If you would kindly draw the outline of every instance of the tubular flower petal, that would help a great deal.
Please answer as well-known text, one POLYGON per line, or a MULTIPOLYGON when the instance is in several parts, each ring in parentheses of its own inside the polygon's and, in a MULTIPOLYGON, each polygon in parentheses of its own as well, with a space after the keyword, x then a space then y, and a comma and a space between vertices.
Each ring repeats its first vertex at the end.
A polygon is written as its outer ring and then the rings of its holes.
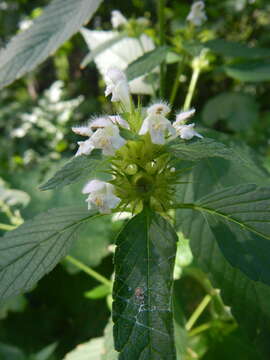
POLYGON ((107 214, 111 212, 111 209, 113 209, 119 204, 120 200, 114 193, 114 187, 112 184, 98 180, 92 180, 86 184, 82 191, 83 194, 89 194, 86 200, 88 204, 88 209, 91 209, 93 205, 102 213, 107 214))
POLYGON ((89 125, 92 129, 97 128, 103 128, 109 125, 113 124, 121 126, 121 127, 129 129, 129 125, 126 120, 124 120, 121 116, 117 115, 111 115, 109 116, 105 116, 96 118, 92 120, 89 124, 89 125))
POLYGON ((79 147, 75 155, 76 156, 85 155, 89 155, 92 151, 94 148, 93 144, 92 143, 91 139, 89 139, 85 141, 79 141, 78 143, 79 147))
POLYGON ((77 134, 83 136, 88 136, 90 137, 93 133, 89 125, 85 126, 82 126, 72 127, 72 131, 77 134))
POLYGON ((174 124, 174 126, 176 130, 177 134, 178 135, 183 139, 188 140, 192 139, 195 136, 201 138, 203 138, 203 136, 196 132, 194 129, 195 124, 193 122, 192 124, 186 125, 178 125, 174 124))
POLYGON ((176 119, 175 124, 177 124, 181 125, 185 124, 187 119, 188 119, 192 116, 194 115, 196 110, 194 108, 186 111, 181 111, 180 113, 176 115, 176 119))
POLYGON ((105 92, 105 96, 112 95, 111 101, 114 102, 121 102, 124 107, 125 111, 130 111, 131 107, 130 93, 128 84, 127 79, 123 71, 122 71, 115 67, 111 67, 107 72, 104 79, 107 86, 105 92))
POLYGON ((115 29, 127 23, 127 20, 122 13, 118 10, 113 10, 111 13, 111 23, 113 28, 115 29))
POLYGON ((203 1, 196 1, 192 6, 190 11, 187 17, 187 20, 191 22, 193 25, 197 26, 201 26, 207 19, 207 17, 205 13, 205 5, 203 1))
POLYGON ((175 130, 169 120, 165 117, 170 111, 169 105, 162 103, 154 104, 147 109, 148 116, 144 120, 142 126, 139 132, 140 135, 145 135, 148 131, 154 144, 165 144, 165 136, 167 135, 167 131, 171 135, 175 135, 175 130))
POLYGON ((126 142, 119 134, 119 128, 115 125, 111 124, 101 129, 99 129, 91 136, 90 140, 94 148, 101 149, 102 149, 104 155, 114 155, 115 151, 124 145, 126 142))

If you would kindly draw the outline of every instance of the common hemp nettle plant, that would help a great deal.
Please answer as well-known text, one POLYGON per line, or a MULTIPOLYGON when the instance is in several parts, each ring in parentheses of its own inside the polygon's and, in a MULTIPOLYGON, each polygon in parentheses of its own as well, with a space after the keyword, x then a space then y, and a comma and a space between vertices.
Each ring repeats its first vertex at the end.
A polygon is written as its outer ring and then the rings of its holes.
MULTIPOLYGON (((83 206, 54 209, 39 215, 5 234, 0 240, 0 303, 19 293, 28 291, 66 255, 84 224, 89 222, 94 228, 96 219, 118 215, 128 217, 115 242, 112 312, 114 347, 106 359, 137 360, 185 359, 182 343, 202 310, 214 296, 222 299, 236 319, 256 343, 263 344, 269 328, 270 269, 269 264, 270 244, 270 195, 269 174, 246 145, 236 142, 226 135, 197 126, 191 119, 196 115, 192 103, 200 73, 209 69, 211 50, 206 44, 204 26, 207 20, 204 1, 195 1, 186 17, 185 28, 176 35, 182 40, 177 43, 172 38, 165 45, 165 0, 158 2, 158 33, 150 32, 148 19, 127 19, 118 10, 112 13, 113 34, 105 34, 104 42, 93 44, 93 36, 102 36, 81 30, 92 51, 83 65, 94 59, 103 76, 106 87, 105 94, 111 101, 113 112, 93 117, 86 123, 72 126, 72 130, 78 137, 78 147, 74 156, 39 188, 46 190, 62 187, 84 180, 82 191, 86 198, 83 206), (187 323, 182 327, 173 298, 173 289, 176 253, 180 252, 187 238, 196 264, 209 275, 214 288, 220 289, 220 297, 216 292, 209 294, 187 323), (106 51, 126 51, 121 41, 138 46, 138 54, 117 66, 117 61, 110 63, 102 57, 106 51), (176 102, 183 66, 189 66, 192 73, 183 106, 176 102), (170 87, 166 82, 170 75, 165 69, 171 63, 177 65, 174 81, 170 87), (131 95, 135 93, 146 94, 151 100, 147 103, 145 98, 131 95), (136 92, 141 83, 144 90, 136 92)), ((55 0, 45 9, 43 14, 26 30, 16 36, 0 57, 1 85, 6 85, 33 68, 55 50, 88 21, 100 4, 101 0, 55 0), (64 12, 71 22, 64 21, 63 29, 58 29, 54 35, 50 32, 46 43, 37 41, 48 27, 48 19, 58 24, 58 19, 64 12), (35 54, 24 59, 30 48, 37 48, 35 54), (20 50, 20 57, 15 56, 20 50)), ((111 291, 111 282, 92 270, 87 270, 106 287, 107 294, 111 291)), ((73 264, 83 267, 76 259, 68 257, 73 264)))

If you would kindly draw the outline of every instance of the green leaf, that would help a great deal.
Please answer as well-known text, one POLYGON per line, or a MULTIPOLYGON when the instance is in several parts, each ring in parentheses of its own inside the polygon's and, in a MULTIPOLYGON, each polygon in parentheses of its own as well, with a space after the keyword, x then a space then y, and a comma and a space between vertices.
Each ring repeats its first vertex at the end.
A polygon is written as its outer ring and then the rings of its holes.
POLYGON ((77 232, 82 223, 92 217, 93 213, 88 211, 84 208, 69 208, 54 209, 39 215, 32 220, 27 221, 22 225, 16 229, 7 233, 0 240, 0 250, 1 254, 0 263, 0 303, 6 299, 23 291, 29 290, 35 285, 37 281, 54 268, 59 261, 66 255, 77 232))
POLYGON ((172 313, 172 282, 177 236, 170 224, 160 215, 145 210, 131 220, 119 235, 116 242, 117 246, 115 256, 115 279, 113 291, 113 313, 115 348, 120 352, 119 359, 139 360, 146 359, 166 359, 175 360, 175 354, 172 313))
POLYGON ((159 65, 166 59, 167 54, 170 48, 166 46, 162 46, 155 49, 146 53, 131 63, 128 67, 126 71, 126 74, 129 81, 139 77, 150 72, 159 65))
POLYGON ((100 151, 96 150, 89 155, 82 155, 72 158, 72 160, 65 164, 60 170, 55 173, 55 175, 44 184, 40 186, 40 190, 48 190, 68 185, 82 180, 87 178, 89 180, 94 177, 96 177, 98 173, 106 170, 106 160, 102 160, 102 156, 100 151))
POLYGON ((83 344, 78 345, 77 348, 76 348, 65 356, 64 360, 101 360, 101 356, 103 348, 103 337, 98 337, 100 338, 95 338, 90 340, 90 341, 83 344))
POLYGON ((0 88, 4 87, 33 69, 53 53, 67 40, 80 29, 83 24, 88 22, 103 0, 53 0, 44 10, 41 16, 34 20, 34 24, 28 29, 18 34, 10 41, 5 49, 0 52, 0 88))
POLYGON ((230 187, 213 193, 190 205, 190 207, 202 213, 209 225, 226 259, 234 266, 240 269, 249 277, 253 280, 263 282, 270 285, 270 270, 268 253, 270 253, 270 216, 269 212, 270 204, 270 187, 266 188, 259 188, 255 185, 240 185, 236 187, 230 187))
POLYGON ((99 285, 92 289, 93 290, 88 291, 84 294, 86 298, 95 299, 99 299, 104 297, 110 294, 111 290, 109 286, 105 285, 99 285))
POLYGON ((57 343, 53 343, 45 347, 33 356, 33 360, 48 360, 52 354, 53 354, 57 346, 57 343))
POLYGON ((1 343, 0 344, 0 359, 7 360, 26 360, 26 358, 22 351, 16 347, 9 345, 1 343))
POLYGON ((119 354, 118 352, 114 350, 113 331, 113 324, 111 319, 110 319, 104 331, 104 348, 102 353, 101 360, 118 360, 118 356, 119 354))
POLYGON ((237 80, 245 82, 256 82, 269 81, 270 79, 270 63, 261 61, 261 62, 257 61, 259 62, 254 62, 246 63, 231 65, 224 66, 223 68, 227 75, 237 80))
POLYGON ((229 128, 235 131, 244 131, 249 129, 258 119, 258 106, 253 97, 247 94, 235 93, 231 93, 222 93, 210 99, 206 104, 203 110, 202 116, 205 124, 209 126, 214 124, 220 120, 226 120, 229 128))
POLYGON ((231 158, 233 154, 231 150, 223 144, 209 138, 204 138, 202 139, 194 139, 186 141, 179 139, 173 141, 168 144, 168 150, 173 153, 176 158, 179 159, 191 161, 199 160, 205 158, 214 157, 231 158))
POLYGON ((263 48, 251 47, 245 44, 235 42, 227 41, 223 39, 216 39, 205 42, 204 45, 213 51, 219 54, 230 57, 249 58, 253 59, 260 58, 269 58, 270 56, 270 49, 266 48, 263 48))
MULTIPOLYGON (((95 48, 94 50, 87 54, 83 60, 80 65, 82 67, 80 68, 85 68, 90 62, 94 60, 96 56, 97 56, 107 49, 111 47, 115 44, 127 36, 124 34, 120 34, 104 42, 95 48)), ((90 30, 83 28, 81 29, 81 33, 87 42, 87 32, 90 30)))

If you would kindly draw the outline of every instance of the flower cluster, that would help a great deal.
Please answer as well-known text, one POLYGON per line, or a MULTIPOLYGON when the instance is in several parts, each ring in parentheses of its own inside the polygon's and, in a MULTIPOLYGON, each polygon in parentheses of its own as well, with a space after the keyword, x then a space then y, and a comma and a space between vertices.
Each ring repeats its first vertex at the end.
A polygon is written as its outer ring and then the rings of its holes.
POLYGON ((110 68, 105 76, 106 85, 105 96, 111 95, 112 102, 116 103, 118 109, 123 114, 102 116, 90 120, 86 125, 71 128, 77 134, 88 138, 84 141, 78 141, 79 147, 75 156, 88 155, 95 149, 101 149, 104 156, 110 156, 110 167, 108 171, 111 175, 111 181, 105 182, 94 178, 84 186, 83 193, 88 194, 87 201, 89 209, 93 207, 98 209, 102 213, 110 213, 112 209, 123 211, 140 212, 146 203, 157 211, 165 211, 170 208, 174 192, 174 188, 179 175, 174 166, 172 157, 166 150, 165 144, 178 137, 185 140, 190 140, 195 136, 199 138, 203 137, 194 130, 195 123, 186 124, 189 118, 196 113, 194 109, 178 113, 174 122, 169 121, 168 116, 171 111, 169 104, 162 101, 155 102, 146 109, 140 108, 135 108, 131 98, 128 84, 125 74, 117 68, 110 68))

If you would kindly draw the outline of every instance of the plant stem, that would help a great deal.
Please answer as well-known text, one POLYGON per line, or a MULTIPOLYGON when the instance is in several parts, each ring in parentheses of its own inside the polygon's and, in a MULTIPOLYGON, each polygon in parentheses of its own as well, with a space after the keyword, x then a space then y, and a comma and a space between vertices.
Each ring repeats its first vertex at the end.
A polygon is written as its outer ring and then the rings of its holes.
POLYGON ((177 71, 176 73, 174 82, 170 98, 170 104, 172 108, 177 94, 177 93, 180 83, 179 78, 182 72, 184 65, 184 60, 183 58, 181 62, 180 60, 177 67, 177 71))
MULTIPOLYGON (((165 6, 166 0, 157 0, 158 2, 158 12, 159 32, 159 45, 162 46, 165 44, 165 6)), ((165 91, 165 65, 166 67, 165 61, 163 61, 160 66, 160 97, 164 99, 165 91)))
POLYGON ((193 71, 191 79, 189 86, 188 92, 185 100, 183 109, 184 111, 190 109, 191 104, 192 100, 195 90, 200 73, 200 69, 199 67, 195 67, 193 70, 193 71))
POLYGON ((0 230, 5 230, 7 231, 14 230, 17 226, 6 224, 0 223, 0 230))
POLYGON ((189 319, 186 324, 186 329, 187 331, 191 330, 191 329, 198 319, 209 303, 211 301, 212 297, 208 294, 207 294, 195 310, 189 319))
POLYGON ((101 283, 108 286, 111 286, 111 281, 104 277, 100 274, 89 267, 73 257, 69 255, 67 257, 66 255, 66 260, 67 260, 71 263, 76 266, 83 271, 101 283))
POLYGON ((189 332, 189 336, 194 336, 200 333, 209 329, 210 327, 211 329, 211 323, 209 322, 207 323, 205 323, 195 328, 189 332))

